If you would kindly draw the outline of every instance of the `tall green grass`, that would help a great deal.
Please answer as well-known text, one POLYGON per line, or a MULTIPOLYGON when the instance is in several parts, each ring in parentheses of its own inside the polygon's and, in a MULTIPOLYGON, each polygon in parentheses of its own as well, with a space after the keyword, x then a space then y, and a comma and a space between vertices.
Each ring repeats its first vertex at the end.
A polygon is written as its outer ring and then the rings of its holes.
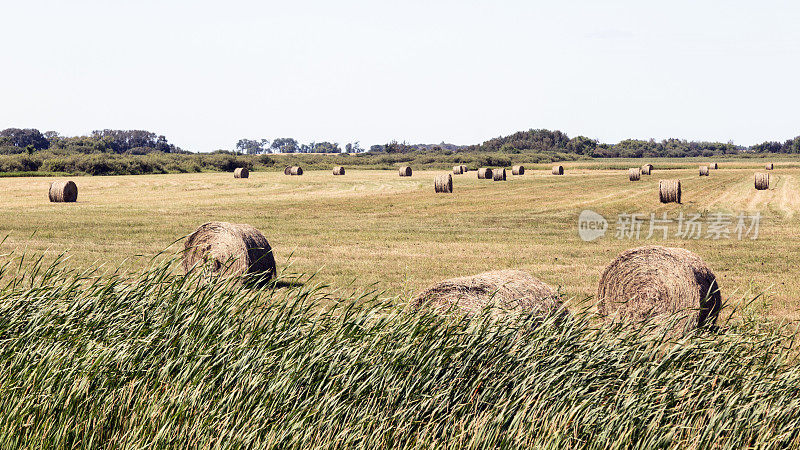
POLYGON ((326 286, 279 283, 255 291, 232 283, 202 283, 197 275, 177 276, 169 261, 137 274, 71 271, 62 260, 51 265, 7 259, 7 264, 23 264, 23 270, 3 274, 0 297, 0 447, 5 448, 579 448, 781 448, 800 446, 800 371, 793 355, 794 332, 783 326, 734 327, 721 334, 700 333, 679 338, 652 328, 601 327, 587 311, 577 311, 571 319, 561 322, 522 316, 499 321, 484 317, 468 320, 409 314, 397 302, 374 293, 348 294, 326 286))

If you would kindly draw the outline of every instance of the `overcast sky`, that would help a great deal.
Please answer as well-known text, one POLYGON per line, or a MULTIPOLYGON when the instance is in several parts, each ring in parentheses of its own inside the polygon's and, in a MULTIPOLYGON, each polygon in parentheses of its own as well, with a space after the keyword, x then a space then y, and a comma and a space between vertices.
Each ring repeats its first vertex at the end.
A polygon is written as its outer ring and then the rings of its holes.
POLYGON ((361 142, 363 147, 392 140, 422 143, 476 144, 490 138, 532 128, 560 129, 571 136, 584 135, 610 143, 627 138, 679 138, 752 144, 766 140, 784 140, 800 133, 800 1, 582 1, 470 0, 202 1, 45 1, 3 2, 0 17, 0 127, 30 127, 78 136, 102 128, 152 130, 187 150, 232 149, 239 138, 293 137, 301 141, 361 142))

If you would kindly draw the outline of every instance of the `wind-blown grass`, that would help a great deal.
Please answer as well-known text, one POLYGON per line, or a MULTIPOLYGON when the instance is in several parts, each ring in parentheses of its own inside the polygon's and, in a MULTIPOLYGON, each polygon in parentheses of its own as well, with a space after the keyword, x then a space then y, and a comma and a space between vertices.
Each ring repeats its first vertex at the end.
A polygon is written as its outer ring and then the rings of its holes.
POLYGON ((174 275, 173 263, 157 264, 139 274, 73 272, 62 261, 49 266, 35 261, 3 275, 0 292, 0 447, 5 448, 372 448, 576 448, 786 448, 800 445, 800 374, 791 344, 796 336, 785 327, 735 327, 722 334, 701 333, 676 339, 651 327, 641 330, 602 327, 585 310, 566 321, 545 321, 523 316, 497 321, 485 316, 469 320, 408 313, 396 302, 374 293, 344 295, 327 286, 278 283, 260 290, 248 290, 235 283, 201 282, 199 275, 174 275))

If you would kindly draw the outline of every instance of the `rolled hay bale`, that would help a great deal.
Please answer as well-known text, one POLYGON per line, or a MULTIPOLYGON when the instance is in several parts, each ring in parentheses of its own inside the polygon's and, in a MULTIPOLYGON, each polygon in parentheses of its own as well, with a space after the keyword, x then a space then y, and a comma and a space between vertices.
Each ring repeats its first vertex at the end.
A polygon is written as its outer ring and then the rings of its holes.
POLYGON ((399 176, 404 177, 411 177, 412 175, 412 169, 408 166, 403 166, 399 168, 399 176))
POLYGON ((49 189, 49 198, 50 202, 76 202, 78 193, 77 185, 72 180, 56 180, 51 183, 49 189))
POLYGON ((641 168, 637 167, 638 168, 629 168, 628 173, 629 177, 629 181, 639 181, 641 177, 641 168))
POLYGON ((641 174, 644 175, 650 175, 653 168, 653 165, 651 164, 646 164, 642 166, 641 167, 641 174))
POLYGON ((453 174, 463 174, 464 172, 464 166, 459 165, 457 166, 453 166, 453 174))
POLYGON ((699 256, 685 249, 656 246, 645 246, 624 251, 605 268, 600 278, 597 295, 598 303, 598 313, 608 321, 639 322, 652 319, 659 322, 674 320, 684 315, 678 323, 685 329, 714 324, 721 306, 721 295, 715 275, 699 256))
POLYGON ((669 203, 673 202, 677 203, 681 203, 681 187, 680 180, 674 179, 668 180, 659 180, 659 197, 661 203, 669 203))
POLYGON ((709 176, 709 167, 707 166, 700 166, 699 169, 699 176, 709 176))
POLYGON ((342 166, 335 166, 333 169, 333 175, 337 176, 340 175, 345 175, 345 168, 342 166))
POLYGON ((773 170, 774 166, 774 164, 772 163, 767 163, 765 167, 765 170, 773 170))
POLYGON ((562 303, 556 290, 526 272, 517 270, 499 270, 466 277, 462 277, 445 280, 426 289, 412 300, 411 306, 414 311, 451 312, 473 315, 480 313, 489 306, 492 315, 508 312, 530 313, 541 318, 551 314, 557 314, 563 317, 570 313, 562 303))
POLYGON ((435 193, 452 193, 453 191, 452 175, 448 173, 447 174, 437 175, 434 180, 435 193))
POLYGON ((479 168, 477 172, 478 179, 491 179, 493 178, 493 174, 492 169, 488 168, 479 168))
POLYGON ((284 174, 287 175, 291 175, 292 166, 287 166, 284 170, 284 174))
POLYGON ((244 168, 236 168, 234 171, 234 178, 249 178, 249 173, 248 169, 244 168))
POLYGON ((492 175, 493 181, 506 181, 507 177, 505 168, 498 168, 492 170, 492 175))
POLYGON ((266 280, 271 279, 275 276, 276 268, 275 260, 270 246, 264 235, 252 226, 245 224, 233 224, 226 222, 210 222, 202 225, 187 238, 183 255, 182 266, 186 273, 202 266, 202 270, 209 270, 214 275, 223 277, 256 276, 266 280))
POLYGON ((524 166, 520 165, 514 165, 516 166, 512 166, 512 175, 516 175, 514 176, 520 175, 524 175, 525 171, 525 170, 524 166))
POLYGON ((564 174, 564 170, 563 166, 559 165, 555 165, 557 166, 553 166, 552 170, 552 174, 555 175, 562 175, 564 174))
POLYGON ((301 167, 297 166, 293 166, 290 171, 290 175, 303 175, 303 170, 301 167))
POLYGON ((462 173, 466 174, 469 170, 467 166, 465 165, 460 166, 462 167, 462 173))
POLYGON ((708 164, 708 168, 712 170, 717 170, 718 168, 718 163, 714 162, 716 163, 710 163, 708 164))
POLYGON ((769 173, 755 173, 755 190, 769 190, 769 177, 770 179, 769 173))

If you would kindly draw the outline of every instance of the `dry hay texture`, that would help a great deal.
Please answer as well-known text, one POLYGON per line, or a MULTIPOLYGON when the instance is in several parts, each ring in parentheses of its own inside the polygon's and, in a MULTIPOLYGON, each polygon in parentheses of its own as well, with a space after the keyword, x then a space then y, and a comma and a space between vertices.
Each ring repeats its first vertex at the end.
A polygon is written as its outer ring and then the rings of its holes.
POLYGON ((629 168, 628 173, 629 177, 629 181, 639 181, 641 178, 641 168, 636 167, 638 168, 629 168))
POLYGON ((337 176, 340 175, 345 175, 345 168, 342 166, 337 166, 333 168, 333 175, 337 176))
POLYGON ((458 165, 460 166, 454 166, 453 169, 453 174, 463 174, 464 172, 464 166, 458 165))
POLYGON ((765 165, 765 170, 773 170, 774 166, 774 164, 773 163, 769 163, 765 165))
POLYGON ((769 173, 756 173, 754 182, 756 190, 765 190, 769 189, 770 178, 769 173))
POLYGON ((506 181, 507 177, 505 168, 499 168, 497 169, 493 169, 492 172, 493 181, 506 181))
POLYGON ((681 185, 680 180, 674 179, 668 180, 659 180, 659 198, 661 203, 669 203, 673 202, 677 203, 681 203, 681 185))
POLYGON ((234 171, 234 178, 249 178, 249 173, 248 169, 244 168, 236 168, 234 171))
POLYGON ((252 226, 245 224, 233 224, 226 222, 210 222, 202 225, 186 239, 182 263, 183 270, 188 273, 196 267, 201 267, 210 270, 211 274, 226 277, 234 277, 248 275, 262 277, 267 280, 274 278, 276 271, 276 266, 271 247, 264 235, 252 226))
POLYGON ((563 315, 569 314, 562 303, 556 290, 526 272, 517 270, 499 270, 476 275, 445 280, 430 287, 413 299, 411 305, 414 311, 428 310, 435 312, 458 312, 468 315, 473 315, 481 312, 490 306, 492 315, 509 311, 532 314, 541 317, 556 313, 563 315))
POLYGON ((290 175, 303 175, 303 170, 301 167, 297 166, 293 166, 290 170, 290 175))
POLYGON ((555 175, 562 175, 564 174, 564 170, 563 166, 559 165, 557 165, 552 168, 552 174, 555 175))
POLYGON ((49 198, 50 202, 76 202, 78 193, 77 185, 73 181, 65 180, 58 180, 51 182, 49 190, 49 198))
POLYGON ((446 174, 437 175, 434 180, 434 187, 436 193, 453 193, 453 188, 452 175, 448 173, 446 174))
POLYGON ((403 166, 399 168, 399 176, 404 177, 408 177, 412 176, 412 169, 408 166, 403 166))
POLYGON ((462 173, 467 173, 469 170, 467 166, 466 165, 462 165, 461 167, 462 169, 462 173))
POLYGON ((713 170, 717 170, 718 168, 718 163, 709 163, 708 166, 709 169, 713 170))
POLYGON ((478 179, 492 179, 493 176, 492 169, 488 168, 479 168, 477 172, 477 175, 478 179))
POLYGON ((292 166, 287 166, 284 170, 284 174, 287 175, 291 175, 292 166))
POLYGON ((707 166, 700 166, 699 169, 699 176, 709 176, 709 167, 707 166))
POLYGON ((605 268, 600 278, 597 295, 598 303, 598 313, 610 322, 638 322, 653 320, 659 323, 674 321, 682 328, 689 329, 706 324, 714 325, 721 305, 721 295, 714 273, 699 256, 685 249, 656 246, 645 246, 624 251, 605 268))
POLYGON ((525 170, 524 166, 520 165, 514 165, 516 166, 512 166, 512 175, 524 175, 525 171, 525 170))
POLYGON ((650 175, 653 168, 653 165, 651 164, 646 164, 642 166, 641 167, 641 174, 644 175, 650 175))

